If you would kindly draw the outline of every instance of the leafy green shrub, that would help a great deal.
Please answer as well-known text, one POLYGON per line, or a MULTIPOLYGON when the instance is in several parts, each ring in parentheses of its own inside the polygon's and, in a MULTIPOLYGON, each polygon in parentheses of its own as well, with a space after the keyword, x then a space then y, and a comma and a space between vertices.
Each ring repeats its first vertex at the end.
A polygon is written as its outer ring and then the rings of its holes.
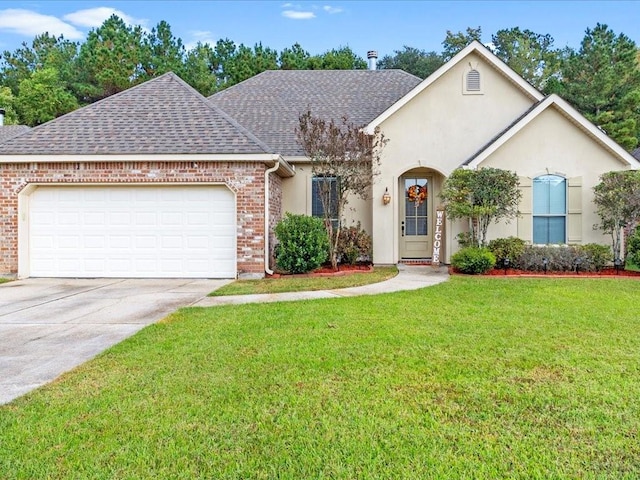
POLYGON ((547 270, 552 271, 571 271, 575 269, 575 261, 580 255, 575 246, 561 245, 547 245, 543 246, 535 245, 526 245, 523 254, 516 260, 517 268, 529 271, 544 271, 544 259, 547 258, 547 270))
POLYGON ((610 261, 611 253, 609 247, 597 244, 588 244, 584 245, 548 245, 544 246, 534 245, 526 245, 523 252, 516 260, 514 266, 523 270, 540 272, 544 270, 544 259, 547 259, 547 270, 559 272, 564 271, 566 272, 575 270, 577 264, 579 271, 599 271, 610 261))
POLYGON ((452 266, 457 270, 463 273, 472 274, 482 274, 487 272, 495 266, 496 262, 495 256, 488 248, 468 247, 462 249, 453 255, 452 254, 451 262, 452 266))
POLYGON ((504 260, 508 258, 512 264, 516 264, 518 259, 524 251, 525 245, 525 241, 516 237, 511 236, 507 238, 501 238, 490 241, 487 248, 495 255, 497 265, 504 265, 504 260))
POLYGON ((341 229, 338 241, 338 256, 341 262, 347 264, 352 265, 360 261, 370 261, 372 252, 372 240, 370 235, 362 229, 360 223, 355 226, 341 229))
POLYGON ((612 259, 612 252, 610 247, 604 245, 593 243, 578 246, 579 251, 582 253, 583 261, 581 268, 587 271, 593 271, 600 272, 612 259))
POLYGON ((628 240, 627 251, 627 258, 633 262, 636 266, 640 266, 640 225, 635 230, 633 234, 629 236, 628 240))
POLYGON ((275 228, 275 233, 279 242, 276 251, 276 264, 278 268, 291 273, 306 273, 319 267, 327 260, 329 244, 326 231, 322 219, 304 215, 296 215, 287 212, 284 217, 275 228))

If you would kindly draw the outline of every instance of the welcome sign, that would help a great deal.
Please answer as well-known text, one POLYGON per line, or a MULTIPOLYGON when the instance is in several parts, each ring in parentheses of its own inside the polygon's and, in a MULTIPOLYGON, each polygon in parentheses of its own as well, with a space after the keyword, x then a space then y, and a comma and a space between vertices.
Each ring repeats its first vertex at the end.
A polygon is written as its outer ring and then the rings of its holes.
POLYGON ((443 239, 444 221, 444 210, 438 209, 436 212, 436 222, 434 236, 433 246, 432 261, 432 265, 440 265, 440 258, 443 239))

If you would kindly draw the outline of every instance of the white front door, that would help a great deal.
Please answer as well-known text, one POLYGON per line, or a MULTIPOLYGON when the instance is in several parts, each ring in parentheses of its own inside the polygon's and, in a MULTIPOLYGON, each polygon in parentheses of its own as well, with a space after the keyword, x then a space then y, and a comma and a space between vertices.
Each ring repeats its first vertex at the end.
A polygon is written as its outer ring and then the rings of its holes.
POLYGON ((236 219, 234 194, 227 188, 219 185, 199 186, 41 186, 32 192, 29 201, 29 275, 36 277, 121 277, 147 278, 234 278, 236 274, 236 219))
POLYGON ((426 258, 431 255, 432 247, 432 234, 430 230, 430 217, 431 207, 429 178, 420 176, 406 176, 401 178, 401 193, 402 197, 400 219, 401 223, 400 240, 400 256, 407 259, 416 258, 426 258))

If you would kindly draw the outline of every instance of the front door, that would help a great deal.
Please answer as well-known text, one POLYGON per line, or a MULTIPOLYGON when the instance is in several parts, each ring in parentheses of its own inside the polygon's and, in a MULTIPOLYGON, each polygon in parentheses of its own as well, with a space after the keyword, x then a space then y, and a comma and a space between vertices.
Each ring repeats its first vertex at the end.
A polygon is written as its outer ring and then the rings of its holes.
POLYGON ((401 210, 400 254, 401 258, 426 258, 431 255, 432 247, 432 236, 430 230, 430 213, 431 209, 429 181, 428 177, 414 176, 406 176, 401 179, 402 193, 404 200, 401 204, 401 210))

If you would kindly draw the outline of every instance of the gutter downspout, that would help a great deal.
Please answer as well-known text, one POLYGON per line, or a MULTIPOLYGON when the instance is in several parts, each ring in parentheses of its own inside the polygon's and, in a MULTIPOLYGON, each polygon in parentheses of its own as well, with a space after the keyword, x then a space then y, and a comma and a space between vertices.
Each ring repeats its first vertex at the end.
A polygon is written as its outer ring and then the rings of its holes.
POLYGON ((277 170, 280 166, 280 160, 276 160, 274 166, 265 171, 265 203, 264 226, 264 254, 265 258, 264 269, 266 274, 271 275, 275 272, 269 268, 270 249, 269 240, 269 203, 270 198, 269 181, 269 175, 277 170))

